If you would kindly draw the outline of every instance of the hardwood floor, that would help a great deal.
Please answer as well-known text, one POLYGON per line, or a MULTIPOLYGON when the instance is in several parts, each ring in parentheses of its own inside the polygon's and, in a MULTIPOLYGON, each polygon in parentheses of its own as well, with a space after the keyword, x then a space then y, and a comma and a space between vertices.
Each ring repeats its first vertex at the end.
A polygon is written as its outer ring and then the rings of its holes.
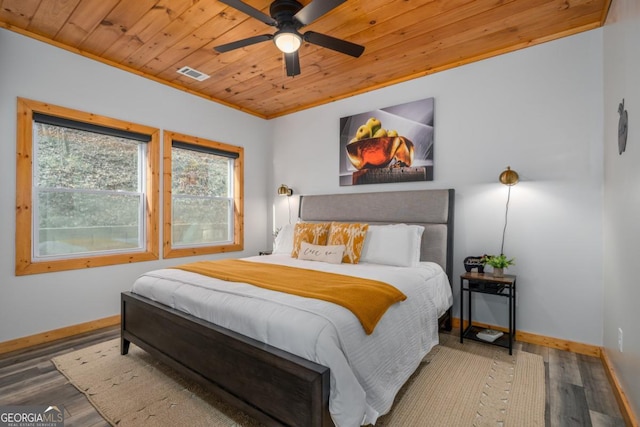
POLYGON ((67 380, 54 366, 50 359, 56 356, 111 339, 119 337, 120 326, 103 329, 99 331, 80 335, 30 349, 13 352, 0 356, 0 406, 13 405, 62 405, 65 409, 65 427, 75 427, 110 426, 92 406, 84 395, 73 386, 67 380))
MULTIPOLYGON (((55 404, 65 406, 65 427, 85 427, 109 425, 90 404, 84 395, 75 389, 50 361, 52 357, 114 338, 119 337, 120 327, 110 327, 99 331, 85 334, 29 349, 15 352, 0 356, 0 406, 13 405, 44 405, 55 404)), ((625 425, 600 359, 532 344, 517 342, 515 348, 542 355, 545 365, 546 387, 546 398, 545 419, 547 427, 605 427, 625 425)))
POLYGON ((591 426, 595 427, 626 426, 602 364, 599 358, 569 352, 533 344, 517 342, 514 348, 533 353, 540 354, 543 358, 545 366, 546 399, 545 416, 545 423, 547 427, 567 427, 571 426, 582 427, 591 426))

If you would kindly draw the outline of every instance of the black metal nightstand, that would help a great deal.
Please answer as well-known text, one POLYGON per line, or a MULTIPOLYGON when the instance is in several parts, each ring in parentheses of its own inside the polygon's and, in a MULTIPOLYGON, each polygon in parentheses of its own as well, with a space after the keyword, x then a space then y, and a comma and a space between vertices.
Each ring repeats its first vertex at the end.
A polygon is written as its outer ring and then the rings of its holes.
POLYGON ((504 277, 495 277, 490 274, 482 273, 468 272, 460 275, 460 342, 462 343, 464 338, 508 348, 510 356, 512 353, 516 330, 516 306, 515 302, 516 290, 516 275, 504 275, 504 277), (508 298, 509 320, 508 332, 492 342, 478 338, 476 334, 486 328, 479 327, 472 324, 472 297, 473 293, 480 293, 499 296, 508 298), (467 314, 469 325, 465 328, 464 322, 464 292, 468 293, 468 306, 467 314), (465 288, 465 281, 468 283, 465 288))

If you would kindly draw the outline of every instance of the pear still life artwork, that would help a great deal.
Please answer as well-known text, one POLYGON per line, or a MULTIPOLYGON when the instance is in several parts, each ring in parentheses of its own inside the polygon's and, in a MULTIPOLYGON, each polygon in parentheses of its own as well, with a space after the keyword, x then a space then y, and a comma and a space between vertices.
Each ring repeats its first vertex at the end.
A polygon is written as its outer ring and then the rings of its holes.
POLYGON ((434 98, 426 99, 370 111, 340 119, 340 186, 353 185, 433 180, 434 110, 434 98))

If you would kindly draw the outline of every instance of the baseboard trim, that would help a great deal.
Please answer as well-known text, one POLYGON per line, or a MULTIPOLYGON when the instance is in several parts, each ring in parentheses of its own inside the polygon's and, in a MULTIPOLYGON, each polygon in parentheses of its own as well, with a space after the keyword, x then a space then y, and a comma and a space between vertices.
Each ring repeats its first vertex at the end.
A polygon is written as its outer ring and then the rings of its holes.
POLYGON ((3 342, 0 342, 0 355, 3 354, 27 348, 80 334, 120 324, 121 315, 116 315, 84 323, 61 328, 41 333, 15 339, 3 342))
MULTIPOLYGON (((557 338, 539 335, 521 331, 516 331, 516 340, 519 341, 567 351, 596 357, 601 357, 601 347, 593 345, 575 342, 557 338)), ((505 332, 509 329, 499 326, 491 325, 475 321, 472 323, 476 326, 494 329, 505 332)), ((453 328, 460 328, 460 318, 453 318, 453 328)), ((465 325, 466 327, 467 321, 466 320, 465 325)))
POLYGON ((614 394, 619 406, 626 425, 630 427, 639 427, 638 420, 633 411, 625 393, 620 384, 612 364, 604 348, 601 353, 601 360, 610 383, 612 386, 614 394))

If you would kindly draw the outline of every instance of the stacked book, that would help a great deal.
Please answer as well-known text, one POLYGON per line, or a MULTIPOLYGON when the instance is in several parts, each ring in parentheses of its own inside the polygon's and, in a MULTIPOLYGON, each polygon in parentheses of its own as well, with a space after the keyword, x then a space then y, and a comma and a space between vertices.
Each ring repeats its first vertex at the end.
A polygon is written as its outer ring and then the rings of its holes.
POLYGON ((504 334, 503 332, 491 329, 484 329, 477 333, 476 336, 480 339, 488 342, 492 342, 494 341, 504 334))

